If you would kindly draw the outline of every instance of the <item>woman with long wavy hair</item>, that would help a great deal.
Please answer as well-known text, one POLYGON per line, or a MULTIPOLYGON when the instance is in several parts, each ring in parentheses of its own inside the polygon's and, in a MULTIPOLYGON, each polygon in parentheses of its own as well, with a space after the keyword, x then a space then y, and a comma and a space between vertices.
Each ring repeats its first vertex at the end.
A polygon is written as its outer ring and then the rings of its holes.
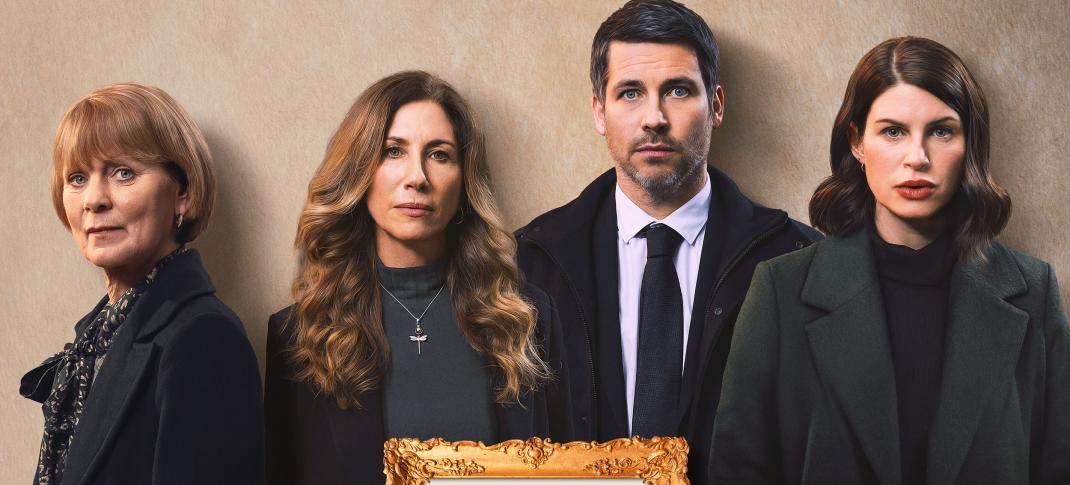
POLYGON ((292 288, 293 305, 270 317, 265 401, 270 483, 379 483, 383 482, 383 442, 392 436, 492 442, 537 436, 565 440, 570 433, 564 395, 562 345, 548 297, 521 282, 515 260, 515 240, 503 226, 491 189, 483 136, 467 103, 445 82, 424 72, 408 71, 385 77, 360 94, 330 141, 323 162, 310 183, 295 242, 300 261, 292 288))

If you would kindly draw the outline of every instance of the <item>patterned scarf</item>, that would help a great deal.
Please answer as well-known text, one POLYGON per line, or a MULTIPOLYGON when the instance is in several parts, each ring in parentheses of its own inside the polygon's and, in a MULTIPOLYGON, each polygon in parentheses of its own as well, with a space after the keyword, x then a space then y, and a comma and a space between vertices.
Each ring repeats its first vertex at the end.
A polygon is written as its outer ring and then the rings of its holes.
POLYGON ((51 391, 42 406, 44 417, 44 431, 37 469, 39 485, 56 485, 61 482, 70 446, 84 408, 91 386, 117 331, 121 326, 134 305, 156 278, 159 269, 188 249, 183 246, 162 259, 148 274, 141 283, 125 291, 116 301, 105 306, 73 343, 66 344, 63 351, 45 361, 45 365, 53 366, 56 371, 51 391))

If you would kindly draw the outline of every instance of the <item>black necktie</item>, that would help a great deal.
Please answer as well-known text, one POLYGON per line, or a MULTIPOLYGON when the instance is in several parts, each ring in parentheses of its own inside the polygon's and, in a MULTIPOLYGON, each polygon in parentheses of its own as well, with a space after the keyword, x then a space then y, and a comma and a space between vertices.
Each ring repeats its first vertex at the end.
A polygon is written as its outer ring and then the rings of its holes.
POLYGON ((638 351, 632 425, 632 434, 646 437, 655 436, 673 436, 677 434, 675 414, 680 391, 683 360, 683 305, 680 286, 673 260, 675 254, 682 240, 681 236, 668 226, 654 222, 645 229, 647 245, 647 260, 642 281, 639 305, 638 351))

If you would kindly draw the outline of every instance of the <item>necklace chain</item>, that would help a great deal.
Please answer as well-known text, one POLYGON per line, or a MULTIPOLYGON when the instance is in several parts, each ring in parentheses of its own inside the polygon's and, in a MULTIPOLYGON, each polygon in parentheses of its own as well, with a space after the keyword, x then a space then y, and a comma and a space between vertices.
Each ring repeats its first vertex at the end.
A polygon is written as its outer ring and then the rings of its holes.
POLYGON ((444 284, 438 288, 440 289, 428 303, 423 312, 417 317, 410 312, 409 307, 404 305, 393 293, 384 286, 382 282, 379 282, 379 287, 393 298, 406 312, 411 317, 416 321, 416 330, 413 335, 409 335, 409 339, 416 344, 416 355, 424 353, 421 344, 427 342, 427 335, 422 327, 419 327, 419 320, 423 319, 431 305, 434 301, 439 299, 439 295, 442 294, 442 289, 447 286, 444 284))
POLYGON ((393 293, 384 286, 382 282, 379 282, 379 287, 393 298, 406 312, 411 317, 416 321, 416 333, 417 335, 423 331, 419 326, 419 321, 423 320, 425 315, 427 315, 427 310, 431 308, 431 305, 434 301, 439 299, 439 295, 442 294, 442 289, 446 287, 446 285, 439 286, 439 291, 434 293, 434 297, 429 301, 424 309, 424 312, 417 317, 410 312, 409 307, 404 305, 393 293))

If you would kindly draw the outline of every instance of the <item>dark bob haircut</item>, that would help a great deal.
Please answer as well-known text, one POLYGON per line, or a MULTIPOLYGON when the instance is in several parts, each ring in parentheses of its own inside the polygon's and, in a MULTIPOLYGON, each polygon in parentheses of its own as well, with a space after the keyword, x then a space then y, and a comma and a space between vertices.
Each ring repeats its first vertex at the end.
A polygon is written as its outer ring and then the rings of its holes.
POLYGON ((859 62, 851 76, 831 134, 830 159, 832 174, 817 187, 809 205, 810 220, 814 226, 829 235, 844 236, 862 228, 875 209, 875 200, 860 164, 851 151, 852 124, 859 134, 864 131, 866 118, 875 99, 888 89, 899 84, 909 84, 929 92, 955 111, 963 123, 966 146, 963 173, 954 196, 948 205, 948 221, 955 221, 954 235, 961 261, 984 260, 984 252, 1006 225, 1011 213, 1011 202, 1007 192, 993 181, 988 168, 990 139, 988 109, 982 90, 960 58, 948 48, 932 40, 910 36, 888 39, 870 50, 859 62))
POLYGON ((684 5, 671 0, 631 0, 607 18, 600 26, 593 40, 591 56, 590 74, 594 94, 600 102, 604 102, 608 75, 608 56, 609 46, 612 41, 639 43, 644 42, 685 45, 695 53, 706 89, 708 101, 712 102, 714 89, 718 82, 719 59, 718 48, 713 33, 702 18, 684 5))

